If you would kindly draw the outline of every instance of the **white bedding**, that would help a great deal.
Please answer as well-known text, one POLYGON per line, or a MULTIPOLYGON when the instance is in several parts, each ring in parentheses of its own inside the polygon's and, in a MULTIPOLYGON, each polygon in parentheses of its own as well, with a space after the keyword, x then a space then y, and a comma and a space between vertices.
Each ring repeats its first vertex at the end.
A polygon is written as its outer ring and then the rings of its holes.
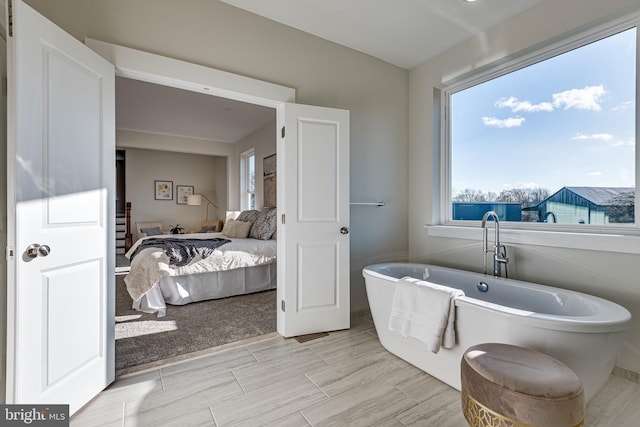
POLYGON ((177 235, 155 236, 139 239, 125 255, 129 259, 143 240, 154 237, 203 239, 224 238, 232 241, 217 248, 212 255, 204 259, 197 257, 187 265, 179 267, 169 266, 169 258, 161 248, 146 248, 140 251, 131 261, 130 273, 124 279, 129 293, 134 301, 134 308, 140 307, 142 298, 158 285, 163 278, 170 276, 182 276, 212 272, 225 271, 275 263, 277 252, 277 240, 240 239, 229 238, 220 233, 198 233, 177 235))

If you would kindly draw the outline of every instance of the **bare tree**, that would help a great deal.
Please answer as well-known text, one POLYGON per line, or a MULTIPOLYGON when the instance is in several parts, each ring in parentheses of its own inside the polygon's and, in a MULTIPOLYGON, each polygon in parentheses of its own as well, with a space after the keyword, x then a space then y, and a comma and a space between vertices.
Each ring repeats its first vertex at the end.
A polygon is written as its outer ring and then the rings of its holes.
POLYGON ((453 199, 454 202, 488 202, 496 200, 496 194, 492 192, 483 192, 482 190, 478 190, 467 188, 456 195, 453 199))
POLYGON ((606 210, 610 223, 634 223, 635 199, 635 191, 630 191, 619 194, 612 199, 609 206, 607 206, 606 210))
POLYGON ((548 197, 550 193, 548 189, 542 188, 513 188, 508 190, 503 190, 499 195, 497 199, 498 201, 512 203, 519 203, 523 208, 536 205, 548 197))

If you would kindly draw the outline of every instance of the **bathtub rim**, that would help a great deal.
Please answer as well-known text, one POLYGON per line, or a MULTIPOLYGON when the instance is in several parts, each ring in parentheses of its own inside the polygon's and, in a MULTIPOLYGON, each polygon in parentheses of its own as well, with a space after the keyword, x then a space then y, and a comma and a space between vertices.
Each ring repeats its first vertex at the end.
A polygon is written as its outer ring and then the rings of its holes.
MULTIPOLYGON (((571 294, 588 298, 595 302, 599 310, 597 314, 593 315, 572 316, 540 313, 523 310, 497 304, 466 296, 456 298, 455 304, 457 307, 466 305, 474 309, 485 310, 499 313, 506 316, 513 316, 511 320, 542 328, 562 331, 584 333, 607 333, 624 331, 628 330, 632 317, 630 312, 623 306, 612 301, 593 295, 582 292, 531 282, 522 281, 514 279, 496 278, 486 275, 492 279, 503 280, 516 283, 520 286, 532 288, 538 287, 546 290, 555 289, 571 294), (607 315, 611 317, 603 317, 607 315)), ((447 271, 467 273, 481 277, 486 276, 481 273, 431 264, 404 262, 387 262, 368 265, 362 269, 362 274, 365 279, 365 286, 367 286, 367 275, 390 282, 398 282, 399 278, 383 274, 374 269, 390 265, 399 266, 436 268, 447 271)))

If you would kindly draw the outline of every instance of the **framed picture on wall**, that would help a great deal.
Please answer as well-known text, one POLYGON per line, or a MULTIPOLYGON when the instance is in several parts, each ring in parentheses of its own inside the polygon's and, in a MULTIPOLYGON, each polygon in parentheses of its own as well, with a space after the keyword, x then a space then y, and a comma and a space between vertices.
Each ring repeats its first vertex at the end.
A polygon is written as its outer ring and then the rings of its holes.
POLYGON ((276 154, 263 158, 263 201, 264 207, 276 207, 277 197, 277 191, 276 154))
POLYGON ((173 181, 158 180, 154 180, 155 194, 155 200, 173 200, 173 181))
POLYGON ((194 186, 178 185, 176 187, 176 203, 178 204, 182 204, 186 205, 187 203, 187 197, 194 194, 194 186))

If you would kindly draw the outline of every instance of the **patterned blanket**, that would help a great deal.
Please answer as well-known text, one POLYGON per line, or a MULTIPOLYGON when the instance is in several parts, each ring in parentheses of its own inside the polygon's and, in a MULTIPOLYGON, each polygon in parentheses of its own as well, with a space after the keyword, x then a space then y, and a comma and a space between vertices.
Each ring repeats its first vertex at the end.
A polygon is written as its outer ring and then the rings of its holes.
POLYGON ((219 247, 232 241, 230 240, 221 238, 205 239, 155 238, 144 239, 130 256, 131 261, 141 251, 146 248, 153 247, 159 248, 163 250, 169 258, 169 265, 178 267, 187 265, 197 256, 205 258, 213 253, 219 247))

